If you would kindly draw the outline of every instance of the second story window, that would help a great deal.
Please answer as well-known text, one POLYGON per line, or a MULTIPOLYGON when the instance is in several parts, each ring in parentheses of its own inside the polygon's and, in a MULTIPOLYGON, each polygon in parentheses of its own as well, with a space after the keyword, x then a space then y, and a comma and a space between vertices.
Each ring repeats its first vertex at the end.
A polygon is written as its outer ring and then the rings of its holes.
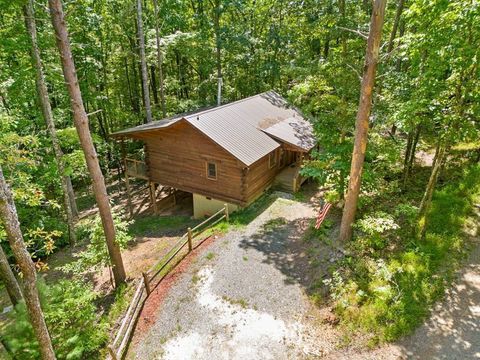
POLYGON ((209 179, 216 180, 217 178, 217 167, 216 163, 212 162, 207 162, 207 178, 209 179))

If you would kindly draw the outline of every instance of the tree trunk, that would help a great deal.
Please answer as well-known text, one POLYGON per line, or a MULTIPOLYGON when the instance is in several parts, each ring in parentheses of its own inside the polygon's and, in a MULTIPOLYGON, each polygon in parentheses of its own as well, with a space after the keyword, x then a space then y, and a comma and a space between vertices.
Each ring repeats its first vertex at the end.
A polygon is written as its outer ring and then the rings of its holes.
POLYGON ((164 88, 163 65, 163 55, 161 51, 161 46, 159 26, 158 20, 159 22, 158 4, 157 0, 153 0, 154 6, 155 26, 156 38, 157 54, 157 58, 159 78, 160 98, 162 110, 163 117, 166 117, 166 112, 165 99, 164 88))
POLYGON ((142 0, 137 0, 137 25, 139 45, 140 60, 141 66, 142 85, 146 115, 146 122, 148 123, 152 122, 152 118, 150 98, 149 92, 148 81, 148 77, 146 60, 145 49, 145 40, 143 30, 142 5, 142 0))
POLYGON ((414 161, 415 159, 416 152, 416 148, 418 143, 421 131, 421 124, 417 125, 415 132, 415 134, 411 148, 409 161, 408 162, 408 174, 410 174, 412 170, 414 161))
POLYGON ((390 53, 393 49, 394 42, 396 35, 401 16, 403 9, 405 0, 399 0, 397 6, 396 13, 393 26, 388 45, 387 52, 388 53, 390 53))
POLYGON ((216 56, 217 78, 217 106, 220 106, 222 102, 222 90, 223 80, 222 75, 221 52, 221 39, 220 28, 221 6, 221 0, 216 0, 215 3, 214 27, 215 31, 216 43, 216 56))
POLYGON ((407 143, 405 151, 404 161, 403 178, 403 187, 404 191, 406 188, 406 184, 408 180, 409 174, 409 160, 411 156, 410 154, 412 146, 414 135, 413 136, 413 131, 410 131, 408 135, 407 143))
POLYGON ((55 31, 57 44, 60 54, 65 81, 71 101, 74 122, 84 153, 88 168, 92 181, 93 189, 105 233, 105 238, 111 262, 112 262, 115 281, 117 286, 124 282, 126 277, 120 250, 118 245, 115 240, 115 229, 105 182, 99 163, 97 155, 88 126, 88 118, 84 107, 68 36, 68 32, 65 21, 61 0, 49 0, 49 6, 52 20, 52 24, 55 31))
POLYGON ((445 145, 439 142, 436 151, 434 162, 428 184, 421 202, 418 215, 421 233, 421 237, 424 238, 426 233, 426 216, 431 204, 433 194, 437 181, 440 170, 441 169, 445 154, 445 145))
POLYGON ((74 218, 78 218, 78 209, 77 207, 75 195, 72 182, 70 176, 67 176, 67 187, 69 195, 70 206, 72 211, 72 214, 74 218))
POLYGON ((369 124, 369 119, 372 102, 372 94, 374 86, 376 69, 379 56, 379 50, 384 19, 386 0, 375 0, 372 13, 370 29, 367 46, 366 57, 360 95, 359 108, 357 113, 354 145, 348 190, 344 207, 340 231, 339 240, 343 242, 350 240, 352 236, 352 226, 355 219, 358 199, 360 191, 361 179, 367 144, 369 124))
POLYGON ((154 103, 158 106, 159 102, 157 87, 156 80, 155 67, 156 66, 152 65, 150 67, 150 75, 151 73, 150 79, 150 83, 153 96, 154 103))
MULTIPOLYGON (((342 170, 341 168, 340 173, 339 185, 340 191, 340 200, 343 201, 344 201, 345 197, 345 189, 346 177, 346 173, 343 168, 342 170)), ((343 145, 345 141, 346 132, 343 128, 341 131, 340 142, 340 144, 343 145)))
POLYGON ((15 306, 22 300, 22 295, 20 287, 8 261, 8 259, 4 252, 2 247, 0 245, 0 277, 6 289, 12 304, 15 306))
POLYGON ((36 286, 36 271, 35 266, 26 248, 21 231, 16 209, 11 192, 6 182, 0 167, 0 218, 4 226, 9 243, 18 265, 23 275, 23 292, 30 321, 39 344, 42 359, 47 360, 56 359, 53 349, 50 337, 45 321, 41 307, 38 290, 36 286))
MULTIPOLYGON (((345 0, 339 0, 338 4, 341 17, 341 25, 344 26, 346 25, 346 5, 345 0)), ((344 61, 347 53, 347 45, 346 36, 345 32, 342 32, 341 34, 342 54, 344 59, 344 61)))
POLYGON ((58 169, 61 179, 61 183, 63 195, 64 207, 67 219, 70 243, 73 244, 76 242, 76 237, 74 225, 74 217, 72 208, 72 204, 75 200, 72 187, 69 189, 70 180, 65 172, 65 165, 63 155, 56 133, 52 110, 48 95, 42 63, 38 46, 33 0, 29 0, 24 7, 24 12, 26 27, 30 37, 32 45, 32 57, 36 71, 36 81, 37 93, 43 114, 52 143, 58 169), (73 194, 73 200, 71 197, 73 194))

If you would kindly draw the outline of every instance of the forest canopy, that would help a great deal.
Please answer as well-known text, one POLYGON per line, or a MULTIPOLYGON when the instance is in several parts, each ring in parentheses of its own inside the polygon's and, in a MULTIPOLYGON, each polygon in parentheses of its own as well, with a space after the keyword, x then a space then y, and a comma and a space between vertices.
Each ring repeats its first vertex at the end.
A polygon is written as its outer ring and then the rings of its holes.
MULTIPOLYGON (((273 89, 286 98, 311 121, 319 146, 306 161, 300 174, 313 178, 326 191, 324 198, 341 209, 348 200, 349 181, 362 97, 362 81, 370 64, 365 55, 377 4, 385 6, 383 1, 319 0, 290 1, 278 0, 101 0, 57 1, 0 0, 0 168, 13 195, 22 237, 37 272, 49 270, 49 256, 78 243, 86 246, 76 263, 64 265, 74 279, 40 287, 47 326, 53 328, 52 340, 62 358, 79 358, 96 354, 107 338, 109 313, 94 305, 99 296, 81 279, 86 267, 109 269, 110 281, 116 288, 120 308, 126 275, 120 255, 134 236, 128 231, 135 227, 124 212, 111 212, 113 188, 121 193, 124 154, 143 157, 143 144, 129 143, 123 151, 110 135, 116 131, 185 112, 231 102, 273 89), (67 81, 70 59, 58 54, 67 47, 55 22, 54 6, 62 5, 74 67, 69 74, 79 82, 67 81), (75 324, 93 329, 98 336, 76 337, 66 325, 75 324), (74 317, 67 308, 53 305, 67 301, 77 298, 71 305, 83 309, 74 317), (71 323, 53 324, 61 316, 70 317, 71 323), (79 100, 72 95, 77 89, 84 109, 77 109, 79 100), (100 204, 97 218, 88 211, 100 204)), ((365 131, 369 131, 358 201, 357 221, 347 224, 353 232, 353 244, 346 245, 347 261, 337 264, 328 284, 339 317, 375 334, 373 342, 392 341, 412 330, 427 314, 428 307, 438 299, 466 247, 461 234, 472 204, 478 201, 480 149, 480 3, 475 0, 400 0, 387 2, 380 28, 375 73, 365 131), (439 263, 448 262, 451 255, 452 263, 441 274, 439 263), (458 221, 441 221, 447 214, 458 221)), ((38 344, 33 344, 25 308, 21 303, 15 333, 21 340, 9 337, 14 352, 30 346, 34 359, 39 356, 38 344)), ((21 272, 7 226, 0 225, 0 245, 15 275, 21 272)), ((312 230, 317 240, 326 234, 312 230)))

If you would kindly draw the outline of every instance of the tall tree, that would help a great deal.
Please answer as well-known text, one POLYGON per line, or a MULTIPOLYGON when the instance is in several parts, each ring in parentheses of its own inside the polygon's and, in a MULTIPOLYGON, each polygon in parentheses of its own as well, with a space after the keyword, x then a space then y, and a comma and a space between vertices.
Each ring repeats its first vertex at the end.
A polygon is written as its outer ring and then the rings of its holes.
POLYGON ((63 8, 61 0, 49 0, 49 5, 52 23, 55 33, 57 46, 60 54, 65 81, 70 98, 74 121, 80 141, 85 157, 87 165, 93 185, 93 189, 103 226, 104 230, 107 247, 112 264, 115 282, 117 286, 126 281, 126 276, 119 246, 115 240, 116 234, 108 196, 104 178, 99 164, 98 157, 93 142, 88 123, 88 117, 83 102, 71 49, 68 32, 64 17, 63 8))
POLYGON ((216 45, 216 56, 217 78, 217 106, 220 106, 222 101, 222 89, 223 81, 222 74, 221 51, 221 42, 220 21, 222 9, 221 0, 215 0, 214 17, 214 25, 216 45))
POLYGON ((72 184, 69 178, 66 174, 63 153, 57 137, 54 121, 43 70, 43 66, 40 55, 37 39, 37 35, 33 0, 28 0, 28 2, 24 7, 24 13, 27 32, 29 33, 32 45, 31 53, 36 71, 36 80, 37 94, 41 107, 43 116, 51 139, 57 165, 61 178, 61 183, 63 195, 64 205, 68 226, 70 242, 72 244, 76 243, 76 238, 74 226, 74 213, 72 210, 72 203, 75 203, 75 198, 71 199, 70 196, 74 196, 72 184))
POLYGON ((163 55, 161 49, 160 29, 159 24, 159 15, 158 0, 153 0, 154 5, 155 27, 156 38, 157 54, 157 59, 159 79, 160 98, 163 117, 166 117, 165 94, 164 91, 164 84, 163 61, 163 55))
POLYGON ((396 12, 393 25, 388 44, 387 52, 390 53, 393 49, 394 42, 400 21, 401 16, 404 6, 405 0, 399 0, 397 5, 396 12))
POLYGON ((375 0, 373 6, 364 67, 364 72, 362 80, 359 106, 356 119, 354 147, 352 157, 349 185, 342 217, 339 240, 343 242, 350 240, 352 235, 352 226, 355 219, 358 199, 360 191, 361 179, 367 144, 368 136, 369 120, 372 102, 372 96, 375 79, 376 69, 379 57, 379 51, 384 20, 386 0, 375 0))
POLYGON ((424 238, 426 234, 426 215, 430 207, 432 201, 432 197, 443 162, 444 161, 446 148, 443 139, 440 139, 437 145, 431 174, 424 194, 420 204, 418 217, 420 221, 420 233, 422 238, 424 238))
POLYGON ((5 180, 2 170, 0 166, 0 217, 5 229, 9 243, 17 263, 23 275, 23 292, 28 313, 34 332, 39 344, 42 359, 47 360, 52 360, 56 359, 53 349, 50 336, 47 328, 41 307, 38 290, 36 284, 37 279, 35 266, 26 247, 21 230, 12 194, 5 180))
POLYGON ((0 278, 4 284, 11 302, 14 306, 18 304, 22 299, 22 295, 20 287, 8 261, 8 259, 0 244, 0 278))
POLYGON ((137 27, 139 44, 139 48, 141 68, 142 85, 144 101, 145 108, 146 114, 146 123, 152 122, 152 118, 150 96, 149 91, 148 80, 148 76, 145 51, 145 41, 143 29, 142 0, 137 0, 137 27))

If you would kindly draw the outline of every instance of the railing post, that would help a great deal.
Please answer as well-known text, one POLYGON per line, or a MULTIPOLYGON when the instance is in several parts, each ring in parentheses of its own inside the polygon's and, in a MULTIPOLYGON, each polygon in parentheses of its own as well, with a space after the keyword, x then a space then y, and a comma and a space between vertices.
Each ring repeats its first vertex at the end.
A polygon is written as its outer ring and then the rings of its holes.
POLYGON ((149 282, 148 277, 148 275, 144 272, 142 272, 143 279, 147 295, 147 297, 150 295, 151 291, 149 282))
POLYGON ((192 238, 193 240, 192 231, 190 227, 188 229, 188 244, 189 252, 191 252, 193 248, 193 245, 192 238))
POLYGON ((112 358, 112 360, 118 360, 118 356, 117 358, 116 353, 114 349, 111 345, 108 345, 107 347, 108 351, 110 354, 112 358))
POLYGON ((228 205, 226 202, 224 205, 225 213, 225 217, 227 222, 229 222, 229 214, 228 205))

